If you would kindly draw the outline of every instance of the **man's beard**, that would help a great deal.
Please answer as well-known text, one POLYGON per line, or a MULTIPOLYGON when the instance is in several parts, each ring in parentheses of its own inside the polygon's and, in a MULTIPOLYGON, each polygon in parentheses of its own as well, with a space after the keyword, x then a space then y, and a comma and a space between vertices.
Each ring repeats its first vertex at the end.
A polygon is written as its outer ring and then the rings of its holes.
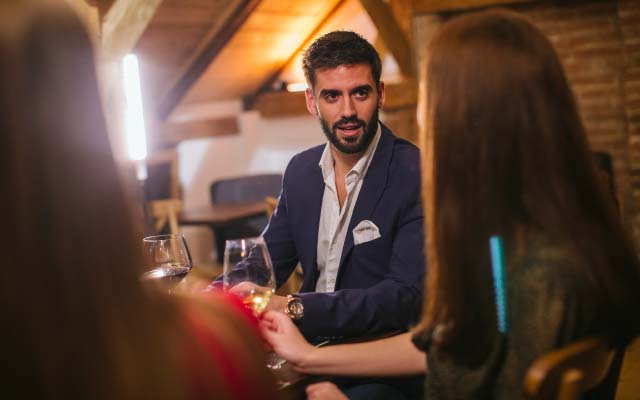
POLYGON ((355 117, 343 118, 337 122, 330 128, 326 120, 320 116, 319 118, 322 129, 330 143, 334 145, 336 149, 345 154, 357 154, 365 151, 375 136, 378 126, 378 119, 379 109, 377 106, 368 123, 355 117), (363 133, 357 137, 349 137, 345 138, 346 143, 340 141, 336 131, 338 127, 350 123, 358 123, 363 129, 363 133))

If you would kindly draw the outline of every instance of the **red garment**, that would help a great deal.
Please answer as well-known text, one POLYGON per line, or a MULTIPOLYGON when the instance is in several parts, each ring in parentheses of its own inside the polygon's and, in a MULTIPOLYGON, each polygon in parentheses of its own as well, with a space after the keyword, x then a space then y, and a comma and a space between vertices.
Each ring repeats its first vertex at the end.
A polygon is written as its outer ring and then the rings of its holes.
MULTIPOLYGON (((248 361, 239 359, 239 355, 230 353, 229 351, 207 324, 202 321, 196 313, 191 313, 187 311, 185 318, 186 328, 190 331, 200 347, 206 352, 206 357, 188 350, 185 355, 193 399, 206 399, 215 398, 219 388, 215 387, 211 379, 205 375, 207 370, 201 365, 203 358, 211 361, 219 375, 215 381, 225 386, 225 392, 232 394, 232 398, 240 400, 250 400, 258 398, 262 400, 276 399, 278 396, 274 385, 261 385, 264 387, 258 387, 260 381, 265 381, 251 376, 247 376, 247 371, 242 366, 248 361)), ((212 301, 225 303, 225 306, 234 311, 238 318, 245 320, 252 329, 241 334, 254 334, 261 339, 258 320, 251 310, 244 306, 237 297, 216 292, 208 294, 212 301)), ((265 366, 264 375, 268 374, 265 366)))

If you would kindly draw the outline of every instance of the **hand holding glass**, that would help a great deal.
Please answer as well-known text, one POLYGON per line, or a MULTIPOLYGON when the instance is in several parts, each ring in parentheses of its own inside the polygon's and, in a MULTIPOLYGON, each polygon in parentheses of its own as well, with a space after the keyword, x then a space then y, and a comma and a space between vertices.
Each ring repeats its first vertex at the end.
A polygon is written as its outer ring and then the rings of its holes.
POLYGON ((264 311, 272 295, 275 291, 275 281, 272 263, 266 244, 261 237, 227 240, 225 246, 223 278, 223 285, 224 289, 242 298, 243 303, 259 315, 264 311))

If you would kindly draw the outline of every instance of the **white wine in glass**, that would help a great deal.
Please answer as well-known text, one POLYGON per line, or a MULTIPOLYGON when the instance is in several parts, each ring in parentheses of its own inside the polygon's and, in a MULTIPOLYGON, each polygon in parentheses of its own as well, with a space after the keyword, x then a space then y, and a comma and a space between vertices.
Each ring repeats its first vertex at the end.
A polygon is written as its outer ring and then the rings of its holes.
POLYGON ((226 240, 225 246, 223 280, 223 288, 242 298, 243 303, 258 315, 264 311, 275 289, 275 281, 272 263, 266 244, 262 237, 226 240))
POLYGON ((185 240, 182 235, 157 235, 143 238, 143 247, 146 272, 142 276, 142 281, 152 281, 157 282, 162 286, 170 289, 182 280, 192 268, 192 263, 189 251, 185 240))

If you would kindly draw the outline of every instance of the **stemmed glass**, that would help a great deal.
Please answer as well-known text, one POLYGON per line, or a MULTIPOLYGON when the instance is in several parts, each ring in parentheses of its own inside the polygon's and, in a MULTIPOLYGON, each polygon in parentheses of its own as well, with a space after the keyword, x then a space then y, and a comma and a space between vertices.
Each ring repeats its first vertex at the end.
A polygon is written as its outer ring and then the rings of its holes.
POLYGON ((272 263, 265 241, 262 237, 226 240, 225 247, 223 273, 223 289, 241 297, 244 304, 250 308, 258 315, 264 311, 272 295, 275 291, 275 281, 272 263))
POLYGON ((192 261, 184 236, 175 234, 176 235, 161 235, 146 237, 143 240, 143 247, 146 272, 142 276, 142 281, 154 281, 170 290, 185 277, 192 267, 192 261))

